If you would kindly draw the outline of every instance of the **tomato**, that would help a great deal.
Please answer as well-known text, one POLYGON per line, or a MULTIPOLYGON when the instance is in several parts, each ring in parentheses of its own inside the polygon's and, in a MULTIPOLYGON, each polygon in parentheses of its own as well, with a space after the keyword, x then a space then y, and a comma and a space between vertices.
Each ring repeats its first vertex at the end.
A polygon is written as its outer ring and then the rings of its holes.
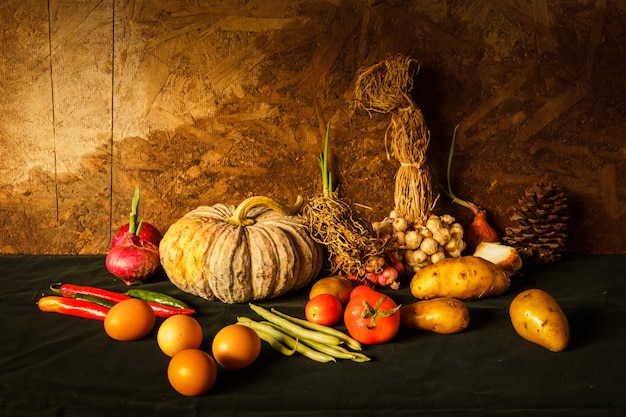
POLYGON ((310 299, 305 306, 305 313, 306 319, 310 322, 327 326, 331 326, 337 323, 342 318, 343 308, 341 302, 336 296, 329 294, 319 294, 310 299))
POLYGON ((399 306, 389 297, 377 291, 371 289, 369 290, 362 290, 350 299, 344 313, 344 323, 349 334, 358 341, 365 344, 377 344, 384 343, 392 339, 398 331, 400 326, 400 315, 399 306))
POLYGON ((170 361, 167 370, 168 379, 173 388, 182 395, 189 396, 196 396, 201 395, 209 391, 215 384, 217 377, 217 369, 214 359, 206 352, 199 349, 185 349, 175 354, 170 361))
POLYGON ((320 294, 330 294, 335 296, 339 299, 343 306, 348 303, 350 293, 353 288, 353 281, 341 275, 334 275, 318 279, 312 286, 309 293, 309 299, 310 299, 320 294))
POLYGON ((261 340, 255 331, 250 328, 236 324, 232 324, 224 327, 215 335, 212 345, 212 352, 215 359, 222 367, 229 369, 240 369, 249 366, 256 360, 260 353, 261 349, 261 340))
POLYGON ((360 294, 367 291, 374 291, 372 290, 374 289, 367 285, 358 285, 360 286, 356 286, 351 292, 350 295, 350 299, 354 298, 360 294))

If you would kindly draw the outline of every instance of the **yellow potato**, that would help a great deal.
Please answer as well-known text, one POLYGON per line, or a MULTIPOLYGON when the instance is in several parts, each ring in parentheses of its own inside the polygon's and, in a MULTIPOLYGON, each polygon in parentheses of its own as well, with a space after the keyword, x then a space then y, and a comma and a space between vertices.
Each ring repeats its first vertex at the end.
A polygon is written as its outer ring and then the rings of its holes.
POLYGON ((330 294, 336 296, 344 306, 349 301, 350 293, 353 287, 353 283, 347 278, 338 275, 334 275, 320 279, 313 284, 309 293, 309 299, 321 294, 330 294))
POLYGON ((470 256, 455 258, 446 258, 419 270, 412 278, 410 284, 411 293, 418 299, 428 299, 444 297, 450 297, 465 301, 478 299, 502 294, 507 291, 510 285, 510 279, 502 269, 493 263, 482 258, 470 256))
POLYGON ((517 295, 510 304, 509 311, 512 324, 517 333, 523 338, 544 347, 550 351, 557 352, 564 350, 567 346, 569 342, 569 324, 566 316, 559 305, 553 297, 545 291, 538 289, 529 289, 517 295))
POLYGON ((400 311, 401 315, 401 325, 406 328, 423 330, 441 334, 451 334, 458 333, 466 329, 469 324, 469 311, 467 305, 463 302, 453 298, 446 297, 420 301, 407 305, 401 307, 400 311))

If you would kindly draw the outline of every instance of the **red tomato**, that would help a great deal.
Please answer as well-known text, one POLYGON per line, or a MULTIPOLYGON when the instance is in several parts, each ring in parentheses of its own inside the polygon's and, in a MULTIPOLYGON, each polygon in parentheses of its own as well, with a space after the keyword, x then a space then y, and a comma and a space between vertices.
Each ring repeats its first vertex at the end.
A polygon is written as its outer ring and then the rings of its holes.
POLYGON ((400 315, 399 306, 389 297, 375 290, 362 290, 361 292, 352 297, 345 309, 344 316, 344 323, 349 334, 358 341, 365 344, 377 344, 384 343, 392 339, 398 331, 400 326, 400 315))
POLYGON ((308 301, 305 306, 305 313, 306 319, 310 322, 327 326, 331 326, 337 323, 342 318, 343 308, 341 302, 337 297, 331 294, 320 294, 315 296, 308 301))
POLYGON ((370 286, 366 285, 358 285, 360 286, 356 286, 351 292, 350 295, 350 299, 354 298, 355 297, 364 292, 369 291, 375 291, 370 286))

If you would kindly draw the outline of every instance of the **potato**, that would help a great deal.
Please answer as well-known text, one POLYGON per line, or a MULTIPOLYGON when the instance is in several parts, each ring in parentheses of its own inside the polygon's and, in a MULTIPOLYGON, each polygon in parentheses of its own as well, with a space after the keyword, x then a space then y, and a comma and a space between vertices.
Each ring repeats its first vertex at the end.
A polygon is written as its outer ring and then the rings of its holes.
POLYGON ((517 295, 510 304, 509 313, 513 327, 518 334, 523 338, 529 341, 537 344, 551 351, 556 352, 562 351, 568 346, 569 340, 569 326, 568 319, 559 305, 553 297, 545 291, 538 289, 529 289, 517 295))
POLYGON ((457 258, 447 258, 419 270, 412 278, 410 284, 411 293, 418 299, 428 299, 444 297, 450 297, 465 301, 478 299, 490 296, 499 295, 507 291, 510 285, 510 280, 506 273, 499 267, 491 262, 481 258, 472 256, 465 256, 457 258))
POLYGON ((451 334, 458 333, 466 329, 469 324, 469 311, 467 305, 462 301, 448 297, 415 302, 411 304, 405 305, 400 308, 401 318, 401 325, 406 328, 422 330, 442 334, 451 334))

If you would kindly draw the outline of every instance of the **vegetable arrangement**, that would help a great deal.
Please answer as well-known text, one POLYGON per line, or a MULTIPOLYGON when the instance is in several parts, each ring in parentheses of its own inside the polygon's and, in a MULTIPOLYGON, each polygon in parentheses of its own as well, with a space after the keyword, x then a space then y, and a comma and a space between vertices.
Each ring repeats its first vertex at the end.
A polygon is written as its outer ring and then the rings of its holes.
MULTIPOLYGON (((326 127, 324 147, 318 158, 322 179, 322 193, 306 201, 299 195, 295 204, 289 208, 266 196, 253 196, 236 206, 221 204, 199 207, 180 218, 162 235, 155 227, 138 219, 139 187, 135 187, 129 222, 117 231, 106 259, 106 268, 129 286, 144 283, 161 266, 175 287, 206 300, 230 304, 246 302, 259 319, 240 316, 214 334, 210 353, 202 350, 203 330, 188 304, 165 294, 134 288, 122 293, 89 286, 51 284, 52 295, 40 297, 39 310, 103 321, 106 334, 118 341, 142 339, 152 331, 158 317, 164 319, 156 335, 158 348, 169 358, 167 373, 170 384, 180 394, 193 397, 208 392, 216 382, 219 367, 234 370, 250 366, 260 357, 262 340, 283 356, 301 355, 320 364, 345 360, 360 363, 371 361, 363 346, 388 343, 401 331, 425 331, 445 335, 461 333, 471 325, 468 303, 508 292, 512 278, 522 267, 522 260, 514 248, 498 243, 498 234, 487 222, 485 210, 453 194, 450 173, 457 128, 455 128, 448 160, 447 195, 455 202, 473 211, 473 222, 466 230, 451 214, 434 215, 430 173, 424 159, 430 137, 420 112, 408 94, 419 66, 417 61, 398 55, 360 72, 355 97, 363 110, 391 113, 390 134, 392 154, 400 161, 395 187, 395 207, 384 220, 370 224, 337 194, 329 162, 330 122, 326 127), (302 319, 250 301, 272 299, 311 285, 302 319), (402 306, 379 287, 401 288, 403 275, 410 275, 408 286, 416 301, 402 306), (346 332, 331 326, 344 324, 346 332), (323 272, 325 253, 329 262, 323 272)), ((556 352, 566 349, 569 341, 568 319, 554 298, 540 289, 532 289, 515 296, 508 309, 513 328, 522 338, 556 352)))

